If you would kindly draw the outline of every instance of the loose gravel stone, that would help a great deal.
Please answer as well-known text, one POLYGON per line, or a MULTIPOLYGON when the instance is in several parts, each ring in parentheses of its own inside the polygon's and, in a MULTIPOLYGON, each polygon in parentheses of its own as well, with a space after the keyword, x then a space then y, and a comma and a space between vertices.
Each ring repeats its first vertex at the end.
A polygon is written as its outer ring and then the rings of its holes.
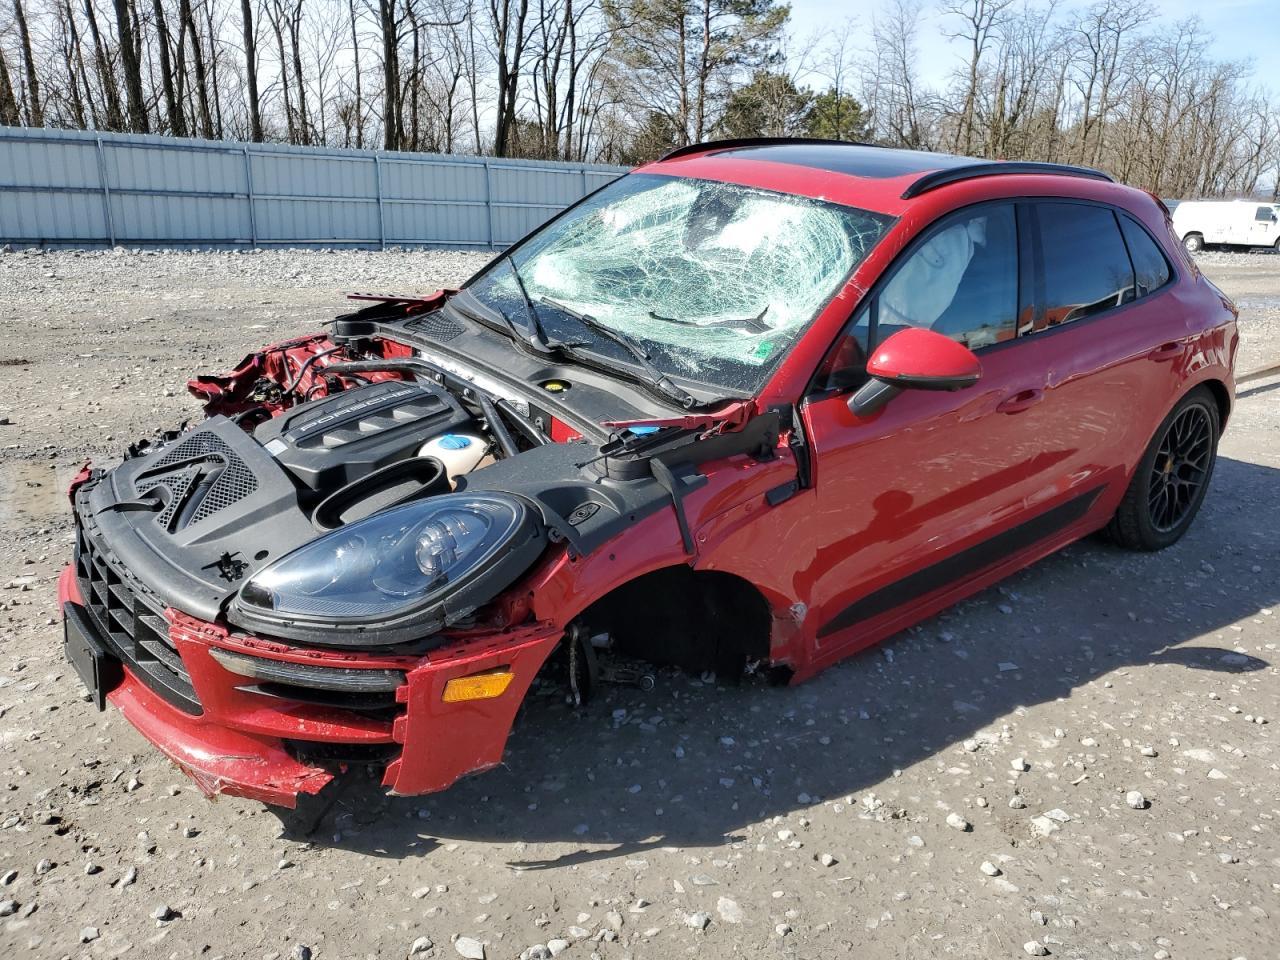
POLYGON ((485 949, 482 943, 472 937, 460 936, 454 942, 454 948, 458 955, 468 960, 485 960, 485 949))
POLYGON ((954 812, 947 814, 946 821, 947 825, 954 829, 962 832, 966 832, 972 829, 971 823, 962 816, 954 812))
POLYGON ((731 899, 724 897, 720 897, 717 902, 717 912, 724 922, 732 924, 739 924, 743 922, 745 918, 745 912, 739 903, 731 899))
POLYGON ((1125 799, 1128 806, 1136 810, 1145 809, 1148 802, 1142 793, 1136 790, 1133 790, 1126 793, 1125 799))

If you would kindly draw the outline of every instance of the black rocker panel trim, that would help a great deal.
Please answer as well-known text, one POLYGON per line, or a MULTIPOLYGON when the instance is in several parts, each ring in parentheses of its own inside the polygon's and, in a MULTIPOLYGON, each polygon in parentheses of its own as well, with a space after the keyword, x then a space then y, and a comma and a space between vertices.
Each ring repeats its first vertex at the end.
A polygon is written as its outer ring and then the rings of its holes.
POLYGON ((1100 485, 1020 524, 863 597, 844 609, 819 629, 817 637, 822 638, 882 614, 965 578, 973 572, 981 570, 1033 545, 1077 521, 1086 514, 1103 489, 1100 485))

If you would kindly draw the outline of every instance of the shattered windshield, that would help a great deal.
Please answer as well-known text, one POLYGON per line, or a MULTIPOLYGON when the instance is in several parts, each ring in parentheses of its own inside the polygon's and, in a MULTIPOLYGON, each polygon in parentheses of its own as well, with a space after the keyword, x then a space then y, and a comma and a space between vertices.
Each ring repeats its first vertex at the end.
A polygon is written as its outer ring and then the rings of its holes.
POLYGON ((746 394, 757 392, 778 362, 888 228, 890 217, 832 203, 725 183, 641 174, 623 177, 543 229, 506 258, 497 261, 467 285, 470 293, 517 323, 531 326, 520 280, 549 335, 580 342, 612 358, 631 359, 617 345, 583 327, 558 305, 583 313, 640 344, 658 369, 670 376, 746 394))

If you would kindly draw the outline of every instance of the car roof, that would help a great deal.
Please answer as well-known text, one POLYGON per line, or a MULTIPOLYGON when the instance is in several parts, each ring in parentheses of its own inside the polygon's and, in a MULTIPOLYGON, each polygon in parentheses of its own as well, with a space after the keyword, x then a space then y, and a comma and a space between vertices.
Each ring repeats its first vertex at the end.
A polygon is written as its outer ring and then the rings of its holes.
POLYGON ((751 138, 694 144, 674 150, 655 162, 639 168, 641 172, 720 180, 821 199, 894 215, 902 214, 912 198, 943 186, 972 179, 1021 174, 1048 175, 1058 182, 1069 177, 1111 181, 1111 177, 1101 171, 1061 164, 996 161, 944 153, 881 147, 851 142, 796 138, 751 138))
POLYGON ((795 140, 747 143, 706 151, 717 156, 786 163, 864 178, 885 179, 968 165, 975 162, 972 158, 924 151, 878 147, 847 142, 795 140))

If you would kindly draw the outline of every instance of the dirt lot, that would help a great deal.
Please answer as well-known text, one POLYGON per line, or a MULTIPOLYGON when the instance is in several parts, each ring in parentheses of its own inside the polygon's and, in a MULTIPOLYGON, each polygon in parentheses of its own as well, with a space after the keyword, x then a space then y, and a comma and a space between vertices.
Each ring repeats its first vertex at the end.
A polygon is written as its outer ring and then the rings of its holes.
MULTIPOLYGON (((1018 958, 1043 949, 1060 958, 1270 959, 1280 956, 1280 614, 1280 377, 1243 388, 1203 514, 1185 541, 1160 555, 1131 556, 1096 542, 1078 544, 971 601, 797 688, 726 687, 666 674, 652 694, 618 688, 579 713, 547 694, 528 705, 503 768, 431 798, 386 798, 366 776, 352 775, 327 811, 285 815, 233 798, 210 803, 114 712, 96 713, 61 655, 54 580, 72 547, 63 489, 86 457, 110 462, 129 441, 198 412, 181 387, 191 372, 226 369, 254 346, 311 328, 341 309, 341 289, 426 290, 465 278, 482 260, 462 253, 272 253, 255 254, 0 254, 0 834, 0 957, 440 957, 452 960, 478 940, 490 960, 511 960, 547 943, 567 957, 1018 958), (963 833, 946 822, 952 812, 972 824, 963 833)), ((1242 371, 1280 361, 1280 256, 1209 254, 1202 266, 1242 307, 1242 371)))

